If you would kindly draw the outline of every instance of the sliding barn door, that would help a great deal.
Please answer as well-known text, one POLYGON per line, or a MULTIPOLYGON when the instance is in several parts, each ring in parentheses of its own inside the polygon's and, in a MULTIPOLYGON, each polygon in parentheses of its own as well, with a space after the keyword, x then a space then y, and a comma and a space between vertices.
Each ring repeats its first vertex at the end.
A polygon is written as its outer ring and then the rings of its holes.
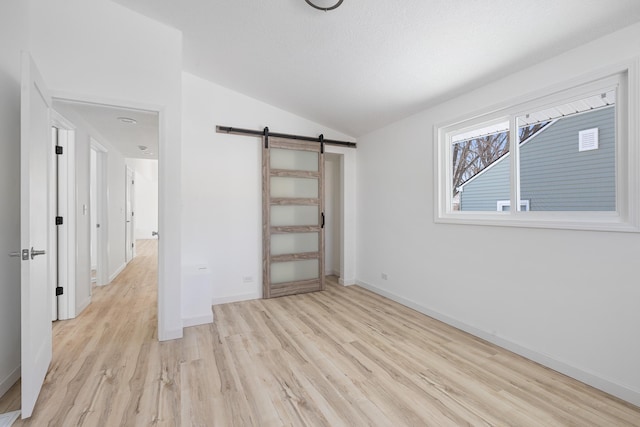
POLYGON ((324 242, 323 181, 324 159, 320 143, 268 137, 267 144, 263 144, 263 297, 269 298, 315 291, 324 290, 324 242))

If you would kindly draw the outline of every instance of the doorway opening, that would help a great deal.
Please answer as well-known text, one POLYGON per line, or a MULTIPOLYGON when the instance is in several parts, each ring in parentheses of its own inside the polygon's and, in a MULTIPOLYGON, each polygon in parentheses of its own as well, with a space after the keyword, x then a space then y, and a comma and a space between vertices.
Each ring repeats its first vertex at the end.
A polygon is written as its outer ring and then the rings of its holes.
POLYGON ((325 276, 335 276, 338 280, 341 276, 342 266, 343 217, 342 196, 342 166, 343 156, 335 153, 325 153, 324 174, 325 204, 324 202, 325 216, 325 276))
MULTIPOLYGON (((76 138, 76 157, 73 168, 77 175, 75 193, 77 198, 74 208, 77 215, 74 227, 77 231, 75 250, 75 296, 71 291, 65 300, 69 307, 69 318, 76 317, 90 302, 93 287, 109 285, 135 257, 136 238, 142 237, 136 231, 137 225, 158 231, 158 162, 159 112, 66 99, 54 99, 52 108, 74 126, 76 138), (153 169, 155 188, 151 185, 145 189, 155 195, 138 202, 137 198, 145 196, 144 192, 136 191, 137 175, 149 169, 153 169), (136 209, 154 212, 138 219, 136 209), (144 223, 149 216, 156 218, 149 226, 144 223), (147 163, 156 165, 150 168, 147 163)), ((149 231, 148 239, 154 238, 149 231)))

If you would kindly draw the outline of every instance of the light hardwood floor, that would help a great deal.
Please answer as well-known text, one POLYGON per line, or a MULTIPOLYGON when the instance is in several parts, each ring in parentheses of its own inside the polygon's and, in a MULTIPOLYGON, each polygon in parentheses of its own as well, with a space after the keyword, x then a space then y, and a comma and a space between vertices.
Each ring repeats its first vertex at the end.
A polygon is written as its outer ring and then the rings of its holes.
MULTIPOLYGON (((326 292, 214 306, 215 324, 185 329, 184 339, 159 344, 156 337, 155 245, 151 242, 139 242, 139 255, 111 286, 96 289, 91 306, 77 319, 54 324, 54 357, 32 420, 15 425, 54 426, 366 426, 490 426, 640 426, 640 409, 356 286, 344 288, 331 281, 326 292)), ((19 387, 14 387, 0 402, 0 413, 19 407, 19 387)))

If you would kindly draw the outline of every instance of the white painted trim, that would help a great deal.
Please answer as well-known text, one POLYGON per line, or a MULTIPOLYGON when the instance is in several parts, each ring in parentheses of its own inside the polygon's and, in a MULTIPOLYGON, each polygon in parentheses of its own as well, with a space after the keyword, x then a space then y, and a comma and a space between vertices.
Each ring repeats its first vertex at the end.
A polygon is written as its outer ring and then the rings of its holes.
POLYGON ((135 258, 135 198, 135 188, 133 182, 135 182, 135 170, 125 164, 125 240, 125 257, 127 264, 135 258), (126 209, 128 204, 133 215, 129 217, 130 212, 126 209), (127 223, 127 219, 132 222, 127 223))
POLYGON ((165 331, 158 330, 158 340, 161 341, 167 341, 177 339, 179 339, 183 337, 183 328, 176 330, 163 330, 165 331))
POLYGON ((212 305, 226 304, 227 303, 238 302, 259 299, 263 296, 258 292, 252 292, 248 293, 221 297, 217 297, 212 299, 212 305))
POLYGON ((200 316, 196 316, 187 318, 183 318, 183 327, 187 328, 188 327, 197 326, 206 324, 213 323, 214 318, 212 313, 200 316))
POLYGON ((58 195, 61 211, 64 221, 61 227, 61 237, 58 246, 60 250, 59 257, 59 268, 60 282, 64 289, 63 295, 57 297, 57 320, 65 320, 75 318, 77 314, 76 299, 76 265, 77 261, 76 214, 76 194, 75 141, 75 125, 53 109, 51 109, 51 123, 61 131, 58 143, 63 147, 63 153, 60 164, 61 168, 57 174, 62 184, 62 194, 58 195))
POLYGON ((21 411, 15 411, 7 413, 3 414, 0 414, 0 427, 11 427, 16 420, 17 420, 21 413, 21 411))
MULTIPOLYGON (((504 212, 503 208, 506 207, 510 207, 511 205, 511 201, 509 200, 498 200, 496 203, 498 212, 504 212)), ((529 211, 530 209, 530 200, 520 200, 520 210, 523 211, 529 211)))
POLYGON ((340 222, 341 230, 340 234, 342 239, 340 252, 340 270, 338 276, 341 278, 345 277, 350 278, 355 276, 356 250, 356 149, 328 145, 324 148, 326 153, 340 154, 341 198, 341 218, 340 222))
POLYGON ((635 390, 627 386, 620 384, 591 372, 582 370, 550 356, 533 350, 502 337, 497 336, 448 316, 442 314, 415 302, 362 281, 358 279, 357 284, 362 287, 421 313, 501 347, 577 380, 638 406, 640 406, 640 390, 635 390))
POLYGON ((126 268, 127 264, 126 262, 122 264, 121 264, 116 271, 109 276, 109 280, 108 282, 110 283, 126 268))
POLYGON ((9 373, 9 375, 0 382, 0 398, 20 379, 21 375, 21 365, 18 365, 14 370, 9 373))
MULTIPOLYGON (((182 337, 182 330, 171 328, 179 325, 181 304, 180 290, 182 285, 179 272, 181 272, 180 247, 180 219, 179 211, 169 210, 171 206, 180 205, 179 194, 176 190, 180 182, 180 173, 175 174, 176 169, 180 172, 180 167, 167 168, 168 163, 176 160, 173 147, 179 146, 180 141, 168 141, 168 133, 167 112, 165 106, 93 95, 72 93, 65 91, 52 91, 55 98, 69 101, 82 102, 144 110, 158 113, 159 129, 158 128, 159 150, 158 163, 159 171, 158 198, 158 231, 162 233, 164 239, 159 239, 158 252, 158 313, 157 317, 158 325, 158 337, 160 341, 169 340, 182 337), (167 296, 173 293, 174 294, 169 302, 167 296), (168 221, 167 216, 172 216, 171 222, 168 221), (173 169, 175 176, 169 175, 173 169), (177 294, 171 290, 178 288, 177 294)), ((180 164, 178 151, 178 165, 180 164)))
MULTIPOLYGON (((58 320, 60 300, 55 294, 56 286, 56 280, 59 272, 57 228, 55 221, 57 200, 58 194, 56 187, 57 177, 56 173, 57 163, 57 159, 53 145, 51 130, 51 118, 48 123, 49 137, 47 152, 47 198, 47 244, 46 252, 48 256, 47 278, 48 296, 50 299, 51 309, 50 313, 52 322, 58 320)), ((54 110, 49 107, 49 118, 54 110)))
POLYGON ((351 286, 357 284, 357 280, 353 278, 347 279, 339 278, 338 283, 343 286, 351 286))

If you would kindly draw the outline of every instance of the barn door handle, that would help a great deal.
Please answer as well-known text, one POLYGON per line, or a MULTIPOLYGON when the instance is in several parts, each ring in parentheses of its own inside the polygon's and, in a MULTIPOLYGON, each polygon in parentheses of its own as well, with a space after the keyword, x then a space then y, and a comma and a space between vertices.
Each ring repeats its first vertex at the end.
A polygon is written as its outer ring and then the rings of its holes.
POLYGON ((323 211, 321 214, 321 228, 324 228, 325 224, 325 216, 323 211))

